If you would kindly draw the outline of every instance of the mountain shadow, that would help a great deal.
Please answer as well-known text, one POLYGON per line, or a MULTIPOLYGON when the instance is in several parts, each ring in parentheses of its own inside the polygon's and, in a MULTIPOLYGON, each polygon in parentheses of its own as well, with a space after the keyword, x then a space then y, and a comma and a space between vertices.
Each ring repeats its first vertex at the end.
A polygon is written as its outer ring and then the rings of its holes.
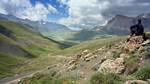
POLYGON ((83 41, 90 40, 95 37, 98 33, 97 32, 85 29, 84 29, 79 32, 75 34, 74 35, 73 37, 68 40, 73 40, 82 42, 83 41))

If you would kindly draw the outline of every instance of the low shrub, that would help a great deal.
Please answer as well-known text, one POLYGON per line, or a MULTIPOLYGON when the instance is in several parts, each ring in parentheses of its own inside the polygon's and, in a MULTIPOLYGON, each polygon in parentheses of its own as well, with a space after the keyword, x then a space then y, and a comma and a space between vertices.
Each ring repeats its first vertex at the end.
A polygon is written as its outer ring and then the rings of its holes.
POLYGON ((118 58, 122 52, 122 50, 117 50, 119 51, 114 51, 113 54, 113 58, 118 58))
POLYGON ((26 78, 20 81, 18 84, 76 84, 76 79, 72 77, 68 76, 63 77, 65 76, 62 77, 61 75, 59 76, 54 76, 53 73, 48 74, 44 74, 38 73, 39 74, 35 74, 33 77, 27 78, 26 78))
POLYGON ((149 59, 150 57, 150 52, 146 51, 145 50, 142 54, 142 57, 145 59, 149 59))
POLYGON ((137 79, 142 80, 150 79, 150 65, 149 65, 142 67, 136 72, 134 74, 137 79))
POLYGON ((90 80, 90 84, 122 84, 123 83, 123 79, 120 75, 109 73, 111 74, 107 74, 97 73, 93 75, 90 80))
POLYGON ((140 60, 138 56, 136 56, 132 55, 132 56, 126 59, 125 60, 125 65, 126 69, 125 70, 125 74, 131 74, 135 72, 138 68, 139 66, 139 62, 140 60))

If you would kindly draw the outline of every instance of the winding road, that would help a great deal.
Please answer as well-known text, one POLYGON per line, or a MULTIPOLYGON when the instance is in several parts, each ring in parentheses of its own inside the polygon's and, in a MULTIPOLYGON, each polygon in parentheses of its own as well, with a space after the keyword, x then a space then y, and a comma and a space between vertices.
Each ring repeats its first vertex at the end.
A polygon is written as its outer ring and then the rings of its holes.
POLYGON ((3 78, 5 79, 0 80, 0 84, 15 84, 21 80, 22 79, 27 77, 31 77, 37 72, 31 72, 29 73, 25 73, 11 77, 3 78))

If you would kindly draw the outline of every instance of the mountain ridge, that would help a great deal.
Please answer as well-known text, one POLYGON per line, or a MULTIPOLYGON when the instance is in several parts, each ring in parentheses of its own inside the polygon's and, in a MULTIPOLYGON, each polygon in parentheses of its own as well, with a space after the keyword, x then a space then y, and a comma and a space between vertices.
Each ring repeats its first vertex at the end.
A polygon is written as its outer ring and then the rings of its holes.
POLYGON ((142 20, 143 25, 145 28, 146 33, 148 31, 150 31, 150 22, 149 13, 145 13, 147 14, 142 14, 135 17, 130 17, 122 15, 117 15, 115 16, 110 20, 108 22, 102 29, 100 26, 100 31, 98 32, 112 35, 129 35, 130 30, 130 26, 131 26, 137 23, 137 18, 141 18, 142 20))
POLYGON ((56 39, 55 38, 51 38, 56 40, 57 40, 58 37, 59 39, 58 34, 63 40, 64 36, 63 33, 73 32, 74 31, 70 29, 66 26, 61 24, 55 23, 57 22, 42 21, 33 21, 26 19, 21 19, 11 15, 8 15, 0 14, 0 19, 11 21, 13 21, 19 23, 32 30, 40 33, 45 36, 50 38, 52 33, 52 35, 54 35, 53 32, 55 32, 56 39))

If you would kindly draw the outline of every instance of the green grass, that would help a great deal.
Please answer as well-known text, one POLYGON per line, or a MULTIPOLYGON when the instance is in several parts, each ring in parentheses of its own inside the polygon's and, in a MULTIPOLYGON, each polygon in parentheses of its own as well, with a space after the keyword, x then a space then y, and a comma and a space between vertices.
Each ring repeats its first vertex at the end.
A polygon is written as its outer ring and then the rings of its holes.
POLYGON ((8 55, 1 53, 0 54, 0 79, 8 76, 12 76, 14 73, 15 75, 15 73, 14 69, 20 66, 17 65, 20 64, 24 61, 24 58, 19 58, 21 59, 16 58, 13 56, 8 55))
POLYGON ((134 75, 137 79, 142 80, 150 79, 150 65, 146 65, 148 66, 141 67, 138 71, 134 73, 134 75))
POLYGON ((125 68, 126 66, 125 74, 132 74, 133 73, 138 69, 139 65, 139 61, 140 61, 138 56, 131 55, 129 58, 125 59, 125 68))
POLYGON ((84 42, 69 48, 63 50, 55 54, 60 54, 70 56, 68 55, 72 55, 78 53, 79 53, 84 50, 88 49, 92 51, 93 50, 99 49, 100 47, 107 46, 112 46, 113 44, 122 40, 125 40, 126 37, 119 37, 115 36, 111 38, 101 39, 97 39, 89 41, 84 42))
POLYGON ((14 22, 4 21, 1 20, 0 22, 0 26, 1 26, 11 31, 12 33, 13 38, 12 39, 17 42, 19 46, 20 46, 29 52, 33 54, 38 55, 36 54, 39 50, 40 53, 41 49, 41 48, 46 49, 43 51, 49 51, 49 53, 57 52, 57 50, 60 50, 60 44, 56 43, 53 41, 45 38, 40 35, 39 33, 35 32, 32 31, 27 28, 26 28, 20 24, 14 22))
POLYGON ((119 58, 120 54, 122 53, 122 49, 117 50, 119 51, 114 51, 113 54, 113 58, 116 58, 114 59, 119 58))
POLYGON ((143 53, 143 55, 145 59, 149 59, 150 57, 150 52, 146 51, 143 53))
POLYGON ((30 59, 26 61, 25 60, 25 65, 24 65, 16 70, 18 72, 16 73, 26 72, 33 71, 37 71, 43 69, 47 69, 47 67, 58 63, 63 61, 64 60, 56 57, 47 56, 43 56, 45 57, 39 57, 35 59, 30 59))
POLYGON ((55 76, 55 72, 52 72, 48 74, 44 74, 38 73, 36 74, 32 77, 23 79, 23 80, 18 83, 19 84, 79 84, 77 83, 75 78, 70 76, 64 76, 58 75, 60 76, 55 76))
POLYGON ((124 79, 122 79, 124 78, 119 75, 110 73, 109 74, 97 73, 93 75, 90 80, 90 84, 123 84, 124 79))
MULTIPOLYGON (((9 21, 1 20, 0 21, 0 28, 6 29, 11 32, 10 36, 3 34, 3 32, 0 33, 0 42, 6 43, 8 47, 10 47, 14 46, 18 49, 19 49, 23 52, 27 54, 27 55, 20 54, 19 57, 17 54, 13 54, 10 52, 9 51, 11 51, 11 49, 7 48, 7 50, 5 48, 3 49, 1 46, 0 53, 4 53, 2 54, 0 54, 0 78, 6 77, 12 75, 13 75, 20 70, 20 72, 30 70, 35 70, 40 68, 44 65, 39 65, 41 64, 39 63, 44 64, 47 66, 52 64, 55 59, 51 60, 52 59, 45 61, 41 62, 40 63, 41 59, 48 59, 46 58, 49 53, 52 53, 60 51, 63 44, 61 44, 58 42, 51 39, 46 38, 42 36, 39 33, 32 31, 29 29, 25 27, 21 24, 9 21), (16 66, 20 64, 24 64, 22 66, 16 67, 16 66), (32 65, 30 65, 26 62, 31 62, 32 65), (16 71, 11 70, 11 68, 15 69, 16 71), (4 50, 9 52, 8 53, 5 53, 4 50), (19 59, 23 59, 23 61, 17 60, 19 59), (5 60, 9 60, 10 62, 10 63, 7 61, 5 60), (43 56, 45 58, 42 58, 43 56), (11 63, 12 65, 12 66, 10 65, 11 63), (38 58, 35 58, 36 57, 38 58), (1 63, 2 62, 4 63, 1 63)), ((19 53, 17 50, 15 51, 19 53)), ((2 46, 4 47, 6 46, 2 46)))

